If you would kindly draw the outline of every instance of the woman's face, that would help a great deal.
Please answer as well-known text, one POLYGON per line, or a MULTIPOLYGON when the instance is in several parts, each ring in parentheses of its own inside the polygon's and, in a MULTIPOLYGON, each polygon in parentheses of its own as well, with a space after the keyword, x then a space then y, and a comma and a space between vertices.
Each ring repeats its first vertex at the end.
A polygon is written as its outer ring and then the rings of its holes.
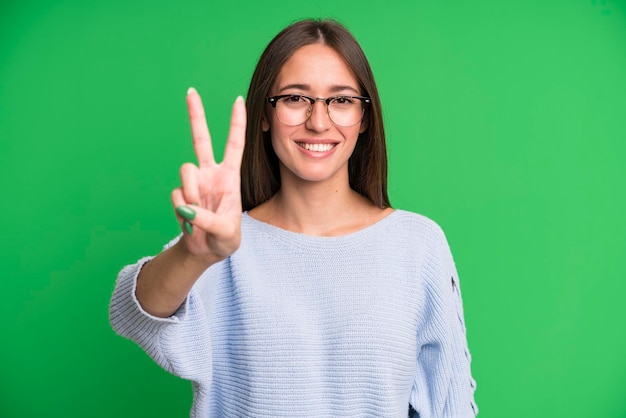
MULTIPOLYGON (((358 136, 366 127, 363 121, 349 127, 336 126, 329 117, 325 101, 315 101, 310 118, 305 123, 295 126, 289 126, 279 121, 273 108, 268 109, 269 120, 264 119, 262 125, 263 131, 270 131, 273 148, 280 161, 281 182, 285 184, 289 180, 313 182, 343 181, 348 182, 348 161, 355 147, 358 136)), ((288 94, 300 94, 316 98, 343 95, 357 96, 362 95, 355 77, 340 55, 333 48, 320 44, 311 44, 299 48, 284 65, 280 71, 269 96, 288 94)))

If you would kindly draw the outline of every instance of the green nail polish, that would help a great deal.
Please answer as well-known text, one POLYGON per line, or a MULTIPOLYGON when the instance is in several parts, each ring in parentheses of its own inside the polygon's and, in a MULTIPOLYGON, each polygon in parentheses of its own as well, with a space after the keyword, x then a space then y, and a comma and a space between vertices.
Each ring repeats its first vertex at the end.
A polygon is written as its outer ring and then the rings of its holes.
POLYGON ((193 234, 193 225, 187 221, 184 221, 183 224, 183 226, 185 230, 189 235, 193 234))
POLYGON ((187 206, 177 206, 176 210, 180 216, 189 221, 195 220, 194 219, 196 215, 196 211, 187 206))

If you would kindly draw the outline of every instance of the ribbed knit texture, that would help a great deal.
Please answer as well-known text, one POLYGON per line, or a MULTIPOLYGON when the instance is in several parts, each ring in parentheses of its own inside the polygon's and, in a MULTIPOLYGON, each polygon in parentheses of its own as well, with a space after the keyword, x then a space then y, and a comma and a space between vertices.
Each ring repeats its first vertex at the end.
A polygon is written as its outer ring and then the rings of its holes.
POLYGON ((446 239, 438 225, 423 216, 397 210, 381 221, 361 231, 342 237, 317 237, 289 232, 255 220, 243 213, 241 246, 232 256, 208 269, 195 284, 186 301, 174 316, 164 319, 148 315, 138 303, 134 293, 138 273, 146 258, 120 271, 110 308, 111 322, 118 333, 137 342, 163 368, 193 382, 194 398, 191 417, 407 417, 409 402, 422 418, 472 418, 478 412, 473 398, 475 385, 470 373, 470 355, 467 347, 459 282, 446 239))

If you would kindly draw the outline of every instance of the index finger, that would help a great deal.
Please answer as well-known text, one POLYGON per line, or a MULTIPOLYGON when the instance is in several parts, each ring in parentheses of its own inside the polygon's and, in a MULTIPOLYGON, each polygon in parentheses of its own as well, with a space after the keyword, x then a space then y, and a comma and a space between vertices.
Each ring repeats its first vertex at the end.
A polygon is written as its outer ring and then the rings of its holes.
POLYGON ((245 143, 246 121, 246 110, 244 101, 242 97, 238 96, 233 106, 231 121, 225 152, 223 163, 226 167, 232 170, 239 171, 241 166, 242 157, 245 143))
POLYGON ((186 98, 191 129, 194 150, 200 167, 215 164, 210 134, 208 128, 201 99, 194 87, 189 87, 186 98))

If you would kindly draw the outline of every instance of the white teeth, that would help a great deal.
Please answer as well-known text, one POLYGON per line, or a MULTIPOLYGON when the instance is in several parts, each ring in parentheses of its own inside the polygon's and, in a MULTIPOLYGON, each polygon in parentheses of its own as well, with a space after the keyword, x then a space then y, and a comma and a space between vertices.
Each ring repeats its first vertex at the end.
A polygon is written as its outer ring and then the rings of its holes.
POLYGON ((334 144, 321 144, 317 143, 313 144, 307 143, 299 143, 300 146, 307 150, 317 152, 325 152, 330 150, 336 145, 334 144))

